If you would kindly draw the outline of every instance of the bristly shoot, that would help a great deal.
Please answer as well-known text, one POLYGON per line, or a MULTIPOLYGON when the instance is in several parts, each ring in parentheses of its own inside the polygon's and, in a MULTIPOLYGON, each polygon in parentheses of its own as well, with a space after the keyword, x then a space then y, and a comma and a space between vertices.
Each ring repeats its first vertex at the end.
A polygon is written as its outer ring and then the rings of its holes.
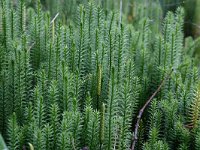
MULTIPOLYGON (((7 147, 11 150, 31 149, 40 150, 126 150, 134 149, 141 150, 173 150, 200 149, 200 104, 199 69, 196 65, 192 53, 200 40, 189 40, 185 42, 183 33, 184 15, 184 8, 178 8, 175 13, 169 12, 161 22, 159 15, 161 8, 157 1, 151 1, 152 7, 146 7, 144 3, 151 0, 128 0, 132 5, 127 5, 125 0, 118 4, 115 0, 103 0, 77 1, 73 0, 57 1, 51 0, 51 2, 45 1, 12 0, 0 0, 0 133, 4 139, 7 147), (59 3, 61 7, 56 7, 55 3, 59 3)), ((0 148, 2 143, 0 138, 0 148)))

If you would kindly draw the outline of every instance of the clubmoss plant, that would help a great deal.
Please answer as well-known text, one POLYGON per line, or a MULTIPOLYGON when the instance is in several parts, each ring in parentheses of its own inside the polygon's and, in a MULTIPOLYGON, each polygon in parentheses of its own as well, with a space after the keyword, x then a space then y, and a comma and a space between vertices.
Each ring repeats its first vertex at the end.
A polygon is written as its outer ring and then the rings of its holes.
MULTIPOLYGON (((0 0, 0 127, 0 131, 9 149, 14 150, 33 148, 39 150, 76 150, 80 149, 101 150, 129 150, 135 138, 137 140, 134 149, 154 150, 187 149, 199 149, 200 130, 199 119, 200 112, 199 107, 199 69, 195 66, 192 56, 188 51, 197 45, 200 40, 184 45, 183 25, 184 9, 178 8, 176 13, 168 12, 162 26, 160 21, 155 21, 155 26, 145 14, 153 11, 148 9, 144 12, 136 11, 139 15, 133 24, 127 24, 126 17, 118 12, 117 6, 111 1, 92 1, 76 6, 77 13, 69 23, 65 24, 62 18, 62 12, 45 12, 39 0, 30 8, 25 0, 18 0, 16 5, 10 0, 0 0), (142 116, 136 116, 152 94, 155 95, 144 109, 142 116), (134 128, 139 117, 137 137, 133 137, 134 128), (163 80, 166 84, 159 85, 163 80), (106 10, 101 8, 101 3, 106 10), (158 87, 159 91, 154 94, 158 87)), ((126 6, 121 9, 125 10, 126 6)))

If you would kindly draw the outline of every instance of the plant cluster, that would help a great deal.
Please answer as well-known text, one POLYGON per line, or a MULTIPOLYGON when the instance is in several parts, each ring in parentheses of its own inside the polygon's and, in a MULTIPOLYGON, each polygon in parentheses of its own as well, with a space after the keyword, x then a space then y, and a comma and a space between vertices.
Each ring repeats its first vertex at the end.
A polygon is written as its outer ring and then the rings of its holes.
POLYGON ((136 149, 151 150, 165 150, 172 149, 183 150, 200 148, 200 92, 198 68, 194 65, 192 57, 186 51, 194 49, 196 43, 185 45, 182 31, 184 12, 182 8, 178 8, 175 14, 169 12, 166 17, 162 26, 162 31, 156 32, 151 31, 151 22, 148 18, 142 17, 138 20, 138 25, 134 27, 121 21, 119 13, 111 12, 107 13, 93 3, 78 6, 76 18, 69 25, 65 25, 57 16, 53 17, 42 11, 40 1, 38 0, 35 9, 27 9, 24 0, 19 0, 16 6, 15 1, 1 0, 0 7, 0 91, 0 132, 3 136, 10 150, 27 149, 46 150, 77 150, 81 149, 100 150, 121 150, 130 149, 133 137, 133 128, 137 119, 138 112, 169 72, 173 69, 171 76, 145 112, 140 122, 136 149))

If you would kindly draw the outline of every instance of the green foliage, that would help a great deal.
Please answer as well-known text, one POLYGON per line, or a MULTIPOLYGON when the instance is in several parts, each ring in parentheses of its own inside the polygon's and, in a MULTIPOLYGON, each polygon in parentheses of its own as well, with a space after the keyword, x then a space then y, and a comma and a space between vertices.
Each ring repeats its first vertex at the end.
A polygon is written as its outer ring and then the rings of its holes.
MULTIPOLYGON (((12 1, 1 0, 0 18, 1 20, 0 29, 0 130, 10 150, 32 147, 38 150, 48 149, 71 150, 86 148, 91 149, 109 150, 116 149, 122 150, 129 149, 132 141, 132 129, 137 119, 138 110, 143 106, 147 99, 155 90, 171 69, 174 70, 170 78, 144 113, 140 124, 137 149, 154 150, 183 149, 199 149, 199 105, 198 68, 194 65, 192 56, 187 52, 198 44, 198 40, 185 46, 182 30, 184 12, 182 8, 178 8, 175 14, 169 12, 164 20, 161 31, 158 27, 161 23, 156 21, 154 26, 151 19, 152 10, 148 9, 144 12, 142 3, 137 1, 142 12, 136 11, 137 16, 134 25, 127 25, 125 17, 119 22, 120 15, 116 12, 117 8, 112 1, 101 1, 103 6, 107 10, 100 8, 100 1, 83 2, 84 4, 77 6, 76 15, 70 23, 64 25, 62 17, 52 16, 44 11, 39 1, 31 4, 33 8, 27 7, 28 1, 19 0, 17 4, 12 1), (151 12, 149 20, 145 15, 151 12)), ((123 6, 124 14, 129 13, 124 11, 127 6, 123 6)), ((57 11, 51 10, 52 15, 57 11)), ((157 9, 158 4, 153 3, 157 9)))
POLYGON ((189 115, 190 123, 190 127, 193 128, 197 128, 200 114, 200 105, 199 107, 200 103, 200 99, 199 95, 200 97, 199 90, 199 85, 195 91, 194 95, 194 99, 191 104, 190 107, 189 115))
POLYGON ((8 147, 9 149, 13 149, 14 150, 19 148, 19 127, 17 123, 17 120, 16 115, 14 112, 13 115, 12 114, 10 121, 9 119, 8 132, 9 138, 8 140, 9 144, 8 142, 8 147))

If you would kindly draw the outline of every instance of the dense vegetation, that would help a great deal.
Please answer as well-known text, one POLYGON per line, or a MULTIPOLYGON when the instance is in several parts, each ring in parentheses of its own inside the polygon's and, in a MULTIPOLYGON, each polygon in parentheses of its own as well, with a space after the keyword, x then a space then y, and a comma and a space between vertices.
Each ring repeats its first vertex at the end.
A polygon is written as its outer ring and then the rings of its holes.
POLYGON ((76 15, 69 23, 65 24, 62 17, 57 17, 61 14, 51 15, 47 12, 42 11, 42 6, 39 0, 32 7, 28 7, 24 0, 15 1, 7 0, 0 0, 0 85, 0 132, 5 140, 9 150, 29 149, 44 150, 77 150, 81 149, 100 150, 121 150, 130 149, 134 138, 133 134, 138 112, 164 79, 168 76, 164 85, 145 111, 140 122, 136 150, 166 150, 175 149, 179 150, 200 149, 200 93, 199 72, 191 55, 199 41, 187 40, 186 45, 183 34, 184 10, 178 7, 175 14, 168 12, 162 24, 158 21, 153 22, 144 16, 142 5, 138 9, 137 22, 132 25, 127 23, 126 18, 119 12, 105 11, 94 2, 90 2, 77 6, 76 15))

